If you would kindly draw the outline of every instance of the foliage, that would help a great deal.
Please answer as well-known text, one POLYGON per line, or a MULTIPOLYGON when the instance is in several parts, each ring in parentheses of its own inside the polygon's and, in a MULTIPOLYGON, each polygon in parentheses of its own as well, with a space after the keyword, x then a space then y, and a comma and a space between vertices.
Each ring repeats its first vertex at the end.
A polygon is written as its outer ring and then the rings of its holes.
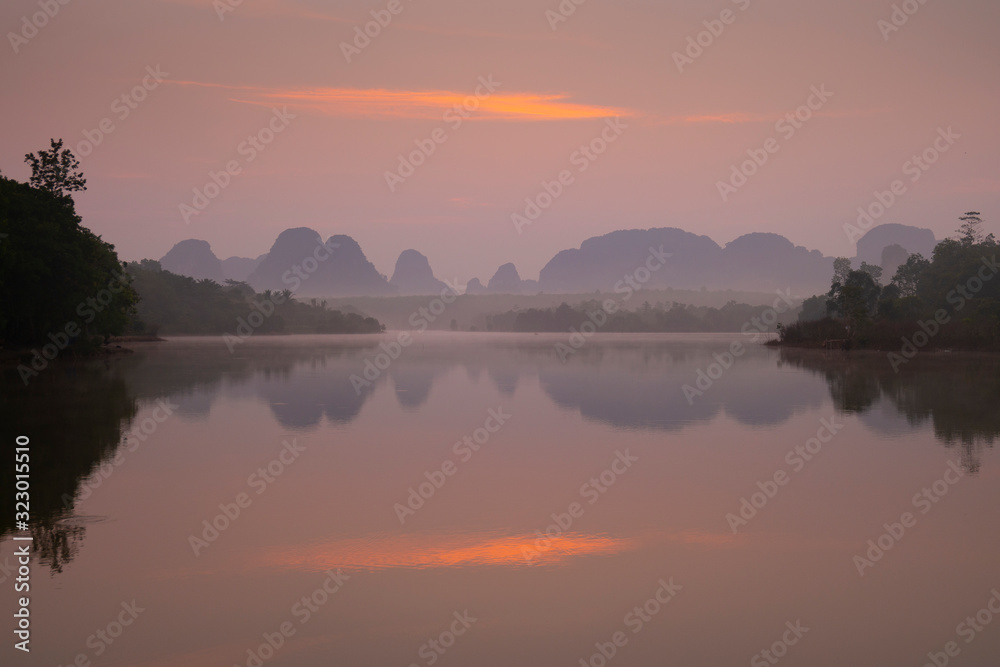
MULTIPOLYGON (((935 247, 932 259, 928 260, 918 254, 910 256, 898 268, 889 285, 880 289, 878 282, 879 275, 864 264, 858 271, 845 270, 845 264, 839 259, 835 261, 835 274, 828 297, 829 312, 855 346, 897 348, 924 323, 938 319, 943 323, 933 336, 933 346, 1000 348, 1000 276, 997 271, 996 256, 1000 246, 993 234, 985 234, 981 229, 982 221, 978 213, 970 212, 962 216, 957 238, 943 240, 935 247)), ((819 344, 819 337, 830 333, 821 326, 807 326, 811 320, 800 315, 800 322, 783 332, 783 341, 795 344, 819 344)), ((806 301, 812 311, 818 297, 806 301)))
POLYGON ((58 152, 61 142, 52 141, 53 150, 33 156, 31 185, 0 177, 0 338, 9 344, 25 346, 53 342, 53 336, 70 344, 89 344, 123 331, 137 298, 123 270, 113 246, 83 227, 67 192, 83 189, 84 181, 75 170, 77 163, 68 150, 58 152))
POLYGON ((864 270, 852 270, 847 275, 843 284, 835 279, 828 294, 828 312, 843 319, 847 328, 848 336, 852 338, 868 325, 876 311, 878 301, 881 290, 876 280, 871 272, 864 270))
POLYGON ((228 281, 224 286, 210 280, 198 280, 164 271, 156 261, 144 260, 128 264, 127 269, 141 298, 136 315, 129 327, 130 334, 220 335, 226 333, 235 334, 240 320, 247 321, 251 313, 269 313, 253 331, 260 334, 289 333, 377 333, 385 329, 375 318, 327 309, 324 302, 303 303, 293 299, 290 291, 257 293, 244 282, 228 281))
POLYGON ((880 285, 883 272, 882 266, 877 265, 873 265, 866 262, 862 262, 859 270, 869 275, 876 284, 880 285))
POLYGON ((921 254, 917 253, 908 257, 906 261, 898 268, 892 280, 891 284, 895 285, 898 289, 901 297, 911 297, 917 294, 918 283, 919 277, 929 270, 930 266, 930 261, 925 258, 921 254))
POLYGON ((827 317, 828 311, 827 297, 823 296, 814 296, 808 298, 803 302, 801 311, 798 317, 798 322, 803 322, 816 321, 827 317))
POLYGON ((86 191, 86 181, 79 169, 79 162, 69 149, 63 149, 63 140, 50 139, 50 151, 41 150, 36 154, 32 153, 26 154, 24 160, 32 168, 32 176, 28 184, 35 188, 45 190, 58 197, 68 197, 69 192, 86 191))
POLYGON ((833 281, 842 283, 846 282, 848 275, 851 270, 851 259, 843 257, 839 257, 834 259, 834 276, 833 281))
POLYGON ((959 237, 958 241, 962 245, 966 247, 984 243, 991 244, 995 242, 995 238, 993 234, 985 235, 982 230, 982 221, 980 212, 972 211, 965 214, 958 219, 963 223, 958 229, 959 237))

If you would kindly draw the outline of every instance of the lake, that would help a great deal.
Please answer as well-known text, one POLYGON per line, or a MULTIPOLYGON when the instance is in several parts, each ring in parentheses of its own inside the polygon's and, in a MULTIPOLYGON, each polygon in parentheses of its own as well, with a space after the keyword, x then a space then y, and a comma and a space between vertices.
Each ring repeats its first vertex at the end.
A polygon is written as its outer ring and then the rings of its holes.
POLYGON ((806 665, 993 665, 1000 650, 1000 531, 1000 473, 993 443, 1000 431, 1000 365, 996 356, 924 353, 894 372, 882 353, 849 354, 766 348, 738 335, 596 335, 574 348, 565 335, 425 333, 407 348, 394 348, 395 335, 255 337, 229 351, 219 337, 134 345, 135 354, 48 368, 26 388, 10 370, 3 375, 2 415, 11 465, 4 464, 3 608, 8 622, 2 664, 365 666, 806 665), (31 654, 12 649, 16 567, 12 497, 14 437, 31 438, 31 654))

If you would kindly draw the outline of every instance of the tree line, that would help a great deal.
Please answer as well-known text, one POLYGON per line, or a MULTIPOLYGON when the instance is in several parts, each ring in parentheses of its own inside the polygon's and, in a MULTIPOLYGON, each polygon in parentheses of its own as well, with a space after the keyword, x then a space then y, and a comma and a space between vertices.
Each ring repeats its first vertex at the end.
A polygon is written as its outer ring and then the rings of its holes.
POLYGON ((325 303, 302 303, 289 294, 257 293, 244 283, 219 284, 208 280, 199 281, 163 271, 157 262, 122 263, 113 247, 83 225, 71 194, 88 189, 78 161, 60 140, 52 139, 49 149, 27 154, 24 159, 33 172, 27 184, 0 175, 0 345, 16 350, 36 346, 90 350, 108 342, 111 337, 126 334, 222 334, 232 330, 240 318, 265 301, 281 302, 257 330, 262 333, 373 333, 385 328, 376 320, 359 314, 328 310, 325 303))
POLYGON ((832 339, 843 340, 846 347, 890 349, 908 346, 926 348, 996 349, 1000 343, 1000 267, 997 263, 998 242, 993 234, 984 234, 980 213, 973 211, 961 216, 957 236, 937 243, 930 260, 917 253, 908 257, 884 286, 882 268, 865 263, 853 270, 848 258, 836 258, 830 291, 826 294, 814 296, 805 301, 797 323, 781 328, 781 342, 793 345, 817 345, 832 339))

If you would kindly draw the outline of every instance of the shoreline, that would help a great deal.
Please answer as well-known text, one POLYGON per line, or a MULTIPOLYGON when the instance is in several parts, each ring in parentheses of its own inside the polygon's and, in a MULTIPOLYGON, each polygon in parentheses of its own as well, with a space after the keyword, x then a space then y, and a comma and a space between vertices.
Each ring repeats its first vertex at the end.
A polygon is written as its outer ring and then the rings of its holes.
MULTIPOLYGON (((52 362, 60 358, 83 361, 115 357, 120 355, 133 353, 135 350, 123 344, 134 343, 169 342, 158 335, 142 335, 140 336, 120 336, 110 337, 107 343, 88 350, 74 348, 70 346, 60 350, 56 357, 46 360, 52 362)), ((27 348, 6 348, 0 347, 0 367, 10 367, 31 362, 37 350, 41 354, 41 348, 52 343, 45 343, 41 347, 27 348)))
MULTIPOLYGON (((774 348, 804 350, 812 350, 828 352, 854 353, 858 352, 869 353, 899 353, 902 348, 902 344, 889 348, 882 346, 827 347, 824 341, 785 342, 775 339, 764 343, 765 346, 774 348)), ((1000 349, 991 347, 954 345, 950 346, 928 346, 917 348, 920 354, 929 352, 941 354, 958 353, 1000 354, 1000 349)))

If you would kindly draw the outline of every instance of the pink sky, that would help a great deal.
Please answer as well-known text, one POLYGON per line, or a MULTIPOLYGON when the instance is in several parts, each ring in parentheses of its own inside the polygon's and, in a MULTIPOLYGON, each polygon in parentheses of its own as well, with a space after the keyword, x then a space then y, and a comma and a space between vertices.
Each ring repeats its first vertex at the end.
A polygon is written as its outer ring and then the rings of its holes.
POLYGON ((89 131, 102 142, 81 159, 90 190, 76 197, 86 225, 116 245, 123 259, 158 258, 182 238, 206 239, 220 258, 264 253, 282 229, 298 226, 354 236, 380 271, 390 275, 399 252, 412 247, 427 255, 439 278, 487 280, 501 263, 513 260, 524 278, 533 278, 553 253, 614 229, 673 226, 708 235, 722 245, 749 231, 771 231, 830 255, 855 254, 842 227, 899 178, 907 190, 879 221, 930 227, 940 239, 953 232, 962 211, 982 210, 989 230, 997 231, 1000 178, 997 71, 1000 60, 1000 4, 987 0, 929 1, 886 39, 877 22, 891 20, 894 3, 887 0, 586 1, 552 30, 546 10, 558 11, 559 0, 399 0, 401 11, 348 63, 340 46, 390 1, 246 0, 219 18, 211 0, 71 0, 28 40, 11 39, 39 9, 38 0, 8 0, 0 6, 3 127, 0 172, 23 181, 29 176, 21 157, 60 136, 75 149, 89 131), (716 184, 773 136, 779 150, 724 203, 716 184), (510 218, 565 169, 573 180, 538 219, 518 233, 510 218), (732 22, 680 73, 673 56, 725 9, 732 22), (240 170, 206 208, 186 222, 179 209, 230 162, 240 170), (933 146, 940 127, 961 136, 917 181, 904 172, 904 163, 933 146), (399 156, 438 136, 435 152, 391 192, 384 173, 398 168, 399 156), (789 137, 775 122, 807 102, 815 85, 834 94, 789 137), (593 162, 573 152, 601 136, 614 115, 626 126, 593 162), (444 112, 478 90, 485 97, 461 123, 444 112), (114 101, 144 81, 152 88, 133 110, 114 101), (260 152, 242 143, 269 125, 280 130, 260 152), (147 68, 168 74, 154 87, 147 68), (274 116, 285 107, 294 118, 274 116))

